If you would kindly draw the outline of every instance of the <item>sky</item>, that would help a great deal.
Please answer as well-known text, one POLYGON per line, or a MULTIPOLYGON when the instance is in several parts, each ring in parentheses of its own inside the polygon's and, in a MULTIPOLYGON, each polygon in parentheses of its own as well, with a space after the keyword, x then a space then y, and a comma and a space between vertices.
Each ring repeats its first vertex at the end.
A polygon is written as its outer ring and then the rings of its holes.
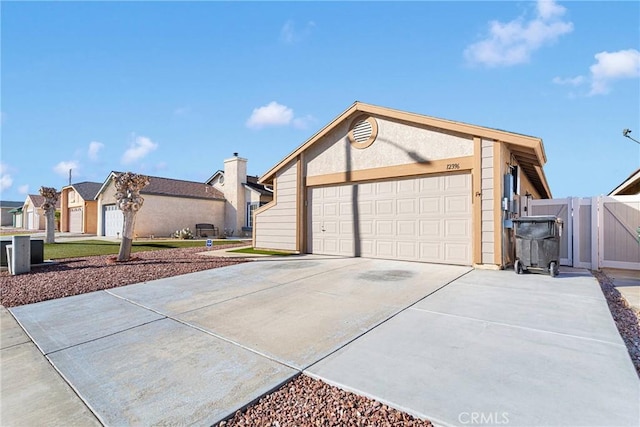
POLYGON ((590 197, 608 193, 640 166, 640 144, 623 136, 623 129, 631 129, 630 137, 640 140, 640 1, 578 1, 265 2, 91 2, 17 2, 1 1, 0 200, 22 201, 45 185, 59 189, 68 184, 70 168, 73 182, 103 182, 112 170, 204 182, 235 152, 248 159, 248 174, 260 176, 357 101, 542 138, 548 161, 543 168, 554 197, 590 197))

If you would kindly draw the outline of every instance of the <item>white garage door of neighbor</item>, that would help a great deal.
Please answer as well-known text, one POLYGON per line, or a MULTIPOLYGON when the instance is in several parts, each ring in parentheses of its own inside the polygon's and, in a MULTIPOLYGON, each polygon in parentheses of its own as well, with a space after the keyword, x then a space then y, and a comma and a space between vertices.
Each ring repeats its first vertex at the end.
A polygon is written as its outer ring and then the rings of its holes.
POLYGON ((472 231, 471 174, 445 175, 337 186, 310 188, 308 196, 310 217, 308 235, 308 249, 315 254, 340 255, 466 265, 471 265, 472 231))
POLYGON ((104 205, 104 226, 105 236, 110 236, 114 237, 118 236, 122 234, 123 224, 123 216, 122 211, 118 209, 116 205, 104 205))
POLYGON ((69 208, 69 228, 70 232, 79 233, 83 233, 83 211, 82 207, 69 208))
POLYGON ((39 229, 39 215, 35 212, 33 210, 29 210, 28 212, 27 210, 27 228, 31 230, 35 230, 39 229))

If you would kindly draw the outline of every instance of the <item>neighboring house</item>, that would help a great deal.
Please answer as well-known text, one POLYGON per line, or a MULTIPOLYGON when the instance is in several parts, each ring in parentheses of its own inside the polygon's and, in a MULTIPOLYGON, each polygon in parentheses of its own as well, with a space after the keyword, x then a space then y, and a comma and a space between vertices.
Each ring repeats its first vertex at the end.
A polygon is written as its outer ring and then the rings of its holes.
POLYGON ((551 198, 551 192, 542 168, 546 161, 542 140, 538 138, 356 102, 349 108, 262 176, 259 182, 274 185, 274 201, 255 211, 253 242, 255 248, 293 251, 307 253, 406 260, 500 268, 508 264, 512 253, 510 220, 518 214, 520 197, 551 198))
POLYGON ((613 190, 609 194, 609 196, 636 195, 640 195, 640 168, 639 168, 613 190))
MULTIPOLYGON (((30 230, 45 230, 46 226, 46 220, 44 212, 41 207, 45 200, 43 196, 30 194, 32 195, 28 195, 23 205, 22 214, 23 212, 23 228, 30 230)), ((56 205, 56 211, 59 212, 61 204, 59 196, 56 205)))
MULTIPOLYGON (((143 206, 136 216, 134 232, 135 236, 140 237, 171 236, 177 229, 190 228, 195 234, 195 224, 200 223, 210 223, 219 228, 224 222, 225 200, 223 194, 206 183, 180 180, 151 176, 149 185, 144 188, 140 193, 144 200, 143 206)), ((116 172, 112 172, 108 177, 96 195, 98 216, 97 227, 97 234, 101 236, 112 236, 117 237, 121 235, 123 223, 123 214, 116 206, 114 178, 116 172)))
POLYGON ((253 214, 257 208, 273 200, 273 192, 271 188, 258 183, 258 178, 253 176, 246 176, 247 160, 234 153, 233 157, 224 161, 224 170, 219 170, 207 180, 206 184, 210 185, 223 193, 226 200, 224 229, 234 235, 251 235, 253 224, 253 214))
POLYGON ((23 202, 17 201, 0 201, 0 226, 7 226, 11 227, 15 226, 14 221, 15 214, 19 212, 16 210, 23 206, 23 202))
POLYGON ((101 183, 93 182, 81 182, 61 188, 61 207, 60 230, 66 232, 92 234, 97 234, 97 202, 95 198, 102 185, 101 183))

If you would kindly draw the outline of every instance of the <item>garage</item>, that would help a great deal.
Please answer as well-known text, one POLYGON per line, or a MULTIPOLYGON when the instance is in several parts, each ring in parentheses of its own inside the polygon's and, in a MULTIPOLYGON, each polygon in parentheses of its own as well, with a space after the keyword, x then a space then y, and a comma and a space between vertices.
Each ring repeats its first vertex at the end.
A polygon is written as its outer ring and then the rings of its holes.
POLYGON ((116 205, 112 204, 113 205, 104 205, 103 210, 104 222, 104 235, 111 237, 118 237, 122 234, 123 226, 124 221, 122 211, 118 209, 116 205))
POLYGON ((551 193, 543 169, 547 158, 541 138, 532 136, 362 103, 357 102, 314 134, 264 174, 259 182, 274 187, 274 201, 255 211, 253 242, 254 248, 351 257, 361 257, 473 266, 498 270, 513 263, 512 220, 524 214, 523 201, 551 198, 551 193))
POLYGON ((69 231, 75 233, 83 233, 83 208, 81 207, 69 208, 69 231))
POLYGON ((434 176, 347 185, 310 188, 308 197, 310 208, 308 252, 318 254, 352 256, 466 265, 471 265, 472 234, 471 229, 471 174, 456 174, 447 176, 434 176))
POLYGON ((26 221, 28 229, 33 230, 38 230, 39 228, 39 215, 33 210, 29 210, 27 213, 27 221, 26 221))

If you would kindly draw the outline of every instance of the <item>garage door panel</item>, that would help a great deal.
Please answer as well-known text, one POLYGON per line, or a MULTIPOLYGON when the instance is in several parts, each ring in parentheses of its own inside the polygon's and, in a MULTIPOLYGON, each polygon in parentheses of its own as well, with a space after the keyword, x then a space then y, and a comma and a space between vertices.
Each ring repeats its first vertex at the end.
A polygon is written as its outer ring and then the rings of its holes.
POLYGON ((448 238, 459 238, 466 239, 470 238, 470 224, 468 220, 464 219, 449 219, 444 221, 445 225, 445 232, 448 238))
POLYGON ((418 249, 417 251, 418 244, 415 242, 411 242, 401 241, 397 243, 397 256, 402 259, 411 260, 418 259, 418 249))
POLYGON ((447 214, 451 215, 454 214, 460 214, 467 215, 470 211, 470 207, 468 202, 468 198, 464 196, 446 196, 445 199, 445 203, 447 214))
POLYGON ((413 214, 417 214, 416 203, 416 199, 399 199, 396 203, 397 207, 397 211, 398 215, 413 214))
POLYGON ((397 236, 416 236, 416 220, 397 220, 397 236))
POLYGON ((80 207, 69 208, 69 231, 75 233, 83 233, 83 209, 80 207))
POLYGON ((394 213, 394 201, 392 200, 387 199, 383 200, 377 200, 375 204, 376 208, 376 214, 379 215, 393 215, 394 213))
POLYGON ((434 176, 309 189, 309 197, 312 205, 309 231, 314 253, 354 256, 357 248, 360 256, 369 257, 471 265, 471 180, 468 174, 434 176), (357 211, 353 206, 357 202, 357 211), (323 243, 316 244, 317 239, 323 243))
POLYGON ((421 197, 419 203, 420 201, 420 208, 419 215, 433 215, 440 216, 444 213, 441 206, 442 205, 440 197, 421 197))
POLYGON ((419 238, 427 238, 438 239, 442 237, 441 228, 441 219, 437 219, 433 220, 420 220, 420 231, 419 238))

